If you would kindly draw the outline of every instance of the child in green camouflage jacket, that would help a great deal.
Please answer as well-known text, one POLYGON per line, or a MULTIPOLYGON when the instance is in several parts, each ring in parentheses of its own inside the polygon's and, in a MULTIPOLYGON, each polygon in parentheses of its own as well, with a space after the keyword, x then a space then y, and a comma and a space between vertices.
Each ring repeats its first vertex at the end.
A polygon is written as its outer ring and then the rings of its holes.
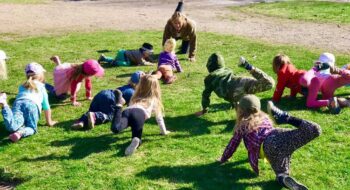
POLYGON ((237 76, 233 73, 231 69, 225 67, 224 59, 221 55, 217 53, 213 53, 209 58, 206 66, 210 74, 204 79, 205 88, 202 94, 202 110, 195 113, 198 117, 206 113, 210 104, 210 97, 212 92, 214 91, 218 97, 223 98, 234 106, 245 94, 253 94, 269 90, 273 88, 274 82, 273 78, 269 76, 265 73, 259 69, 253 66, 241 56, 240 61, 240 66, 243 67, 251 73, 254 78, 251 77, 237 76))

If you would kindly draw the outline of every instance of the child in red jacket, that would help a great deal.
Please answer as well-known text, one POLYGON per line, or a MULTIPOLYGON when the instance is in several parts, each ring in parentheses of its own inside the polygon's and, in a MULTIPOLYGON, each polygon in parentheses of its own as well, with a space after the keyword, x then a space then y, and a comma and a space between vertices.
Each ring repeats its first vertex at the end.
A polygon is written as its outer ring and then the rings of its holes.
POLYGON ((304 70, 297 70, 293 64, 291 62, 288 56, 281 54, 279 54, 274 57, 272 64, 273 64, 273 70, 277 75, 277 84, 273 97, 273 101, 276 102, 280 101, 281 98, 283 94, 284 88, 290 88, 290 97, 294 97, 299 93, 304 95, 307 93, 303 90, 302 92, 302 87, 299 83, 300 78, 304 75, 306 71, 304 70))

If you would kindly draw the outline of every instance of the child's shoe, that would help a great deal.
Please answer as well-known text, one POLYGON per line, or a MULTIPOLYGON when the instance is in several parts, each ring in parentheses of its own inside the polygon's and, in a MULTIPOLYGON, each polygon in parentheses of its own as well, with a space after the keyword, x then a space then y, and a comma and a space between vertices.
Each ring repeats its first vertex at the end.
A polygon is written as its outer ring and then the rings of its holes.
POLYGON ((252 70, 253 68, 253 67, 245 58, 241 56, 239 60, 239 66, 242 67, 243 67, 247 70, 252 70))
POLYGON ((78 122, 80 121, 76 122, 71 126, 71 128, 76 130, 81 129, 85 126, 84 125, 83 122, 78 122))
POLYGON ((101 54, 98 60, 98 63, 104 62, 106 60, 106 56, 103 54, 101 54))
POLYGON ((140 144, 140 139, 136 137, 134 137, 131 142, 131 143, 127 148, 125 151, 125 155, 128 156, 132 155, 136 150, 140 144))
POLYGON ((289 176, 283 178, 283 183, 288 189, 293 190, 308 190, 308 188, 302 184, 296 181, 296 180, 289 176))
POLYGON ((61 63, 59 56, 53 56, 49 59, 52 61, 57 65, 60 65, 61 63))
POLYGON ((122 107, 126 102, 124 98, 123 99, 123 95, 122 92, 118 89, 116 89, 115 92, 116 102, 117 106, 118 106, 122 107))
POLYGON ((329 63, 325 62, 320 62, 322 63, 316 63, 315 66, 316 70, 319 71, 329 69, 330 67, 329 63))
POLYGON ((19 132, 15 132, 9 135, 9 138, 12 142, 16 142, 20 140, 22 136, 21 135, 19 132))
POLYGON ((4 106, 7 105, 7 97, 6 93, 0 93, 0 105, 4 106))
POLYGON ((337 98, 339 105, 341 108, 344 107, 350 107, 350 100, 349 100, 345 98, 337 98))
POLYGON ((277 124, 282 124, 287 123, 287 120, 289 116, 288 112, 282 110, 275 106, 272 101, 268 101, 267 109, 269 114, 274 118, 277 124))
POLYGON ((95 126, 95 120, 96 120, 94 112, 88 112, 88 116, 87 114, 88 118, 88 129, 93 129, 95 126))
POLYGON ((338 102, 337 97, 332 97, 334 98, 331 98, 329 103, 328 108, 332 114, 339 114, 341 110, 341 109, 338 102))

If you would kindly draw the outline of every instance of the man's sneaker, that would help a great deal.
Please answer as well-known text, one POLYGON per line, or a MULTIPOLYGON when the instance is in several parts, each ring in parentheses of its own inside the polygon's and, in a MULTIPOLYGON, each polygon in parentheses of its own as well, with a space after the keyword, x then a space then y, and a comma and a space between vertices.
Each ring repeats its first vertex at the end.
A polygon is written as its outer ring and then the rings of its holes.
POLYGON ((287 123, 287 119, 289 116, 288 112, 282 110, 278 108, 274 105, 272 101, 269 101, 267 107, 268 112, 275 120, 277 124, 280 124, 287 123))
POLYGON ((121 106, 125 104, 126 102, 122 95, 123 95, 121 91, 118 89, 115 90, 116 103, 117 105, 121 105, 121 106))
POLYGON ((83 122, 76 122, 71 126, 72 129, 79 130, 77 129, 82 129, 84 126, 83 122))
POLYGON ((88 129, 93 129, 95 126, 95 119, 96 121, 94 112, 88 112, 88 116, 87 114, 88 118, 88 129))
POLYGON ((128 156, 132 155, 136 150, 140 144, 140 139, 136 137, 134 137, 131 142, 131 144, 127 147, 125 151, 125 155, 128 156))
POLYGON ((288 189, 293 190, 308 190, 308 188, 302 184, 298 182, 294 179, 292 177, 286 176, 288 177, 283 178, 283 183, 288 189))
POLYGON ((341 110, 341 109, 338 102, 337 97, 333 97, 332 99, 331 97, 328 107, 329 109, 332 114, 339 114, 341 110))
POLYGON ((12 142, 16 142, 20 140, 22 136, 21 135, 19 132, 15 132, 9 135, 9 138, 12 142))
POLYGON ((0 104, 5 105, 7 105, 7 97, 6 93, 0 93, 0 104))

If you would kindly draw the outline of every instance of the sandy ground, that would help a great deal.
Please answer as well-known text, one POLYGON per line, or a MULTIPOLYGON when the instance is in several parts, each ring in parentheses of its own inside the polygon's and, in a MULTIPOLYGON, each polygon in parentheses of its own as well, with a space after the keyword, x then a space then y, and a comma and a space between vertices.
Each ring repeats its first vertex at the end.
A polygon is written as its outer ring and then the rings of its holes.
MULTIPOLYGON (((167 20, 171 15, 177 4, 177 0, 150 0, 146 1, 130 0, 96 0, 92 1, 84 0, 57 0, 50 3, 42 4, 0 4, 0 33, 3 39, 13 35, 27 36, 51 34, 75 31, 91 31, 107 29, 126 31, 133 30, 162 30, 167 20)), ((187 0, 185 6, 185 13, 190 18, 196 21, 198 30, 228 34, 239 35, 275 43, 289 44, 293 44, 322 49, 324 51, 350 53, 350 25, 327 24, 295 21, 266 17, 259 15, 249 15, 229 10, 228 6, 240 5, 260 1, 258 0, 187 0)))

